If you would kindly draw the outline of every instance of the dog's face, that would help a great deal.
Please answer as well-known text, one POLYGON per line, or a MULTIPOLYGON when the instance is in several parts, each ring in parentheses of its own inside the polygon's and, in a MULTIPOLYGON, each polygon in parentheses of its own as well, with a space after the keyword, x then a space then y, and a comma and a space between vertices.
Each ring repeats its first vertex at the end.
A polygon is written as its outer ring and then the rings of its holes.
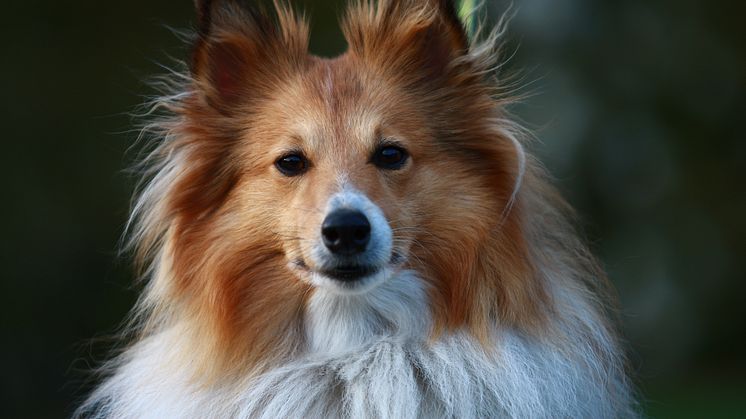
POLYGON ((411 214, 415 209, 418 191, 413 188, 418 174, 417 161, 423 150, 413 141, 403 135, 405 121, 398 121, 386 101, 403 103, 404 98, 384 83, 369 88, 347 59, 330 62, 310 60, 307 72, 283 86, 267 110, 266 121, 275 121, 269 138, 257 139, 267 146, 256 150, 260 154, 267 183, 272 185, 278 206, 274 223, 289 267, 301 280, 333 290, 345 292, 362 292, 373 287, 398 270, 406 260, 414 226, 411 214))
MULTIPOLYGON (((522 171, 521 148, 500 125, 501 112, 484 77, 490 63, 477 63, 468 56, 468 43, 450 2, 432 0, 380 1, 378 6, 359 4, 351 9, 343 28, 350 50, 336 59, 321 59, 307 53, 307 26, 282 9, 276 22, 245 10, 234 1, 205 2, 202 30, 194 49, 191 92, 179 112, 182 118, 174 127, 176 142, 171 160, 179 162, 164 210, 173 222, 166 239, 175 282, 167 286, 220 338, 262 343, 283 335, 276 330, 290 327, 311 293, 320 287, 338 294, 365 294, 404 269, 411 270, 428 283, 435 327, 485 328, 497 309, 506 312, 505 318, 516 318, 530 311, 537 286, 524 280, 528 266, 518 212, 509 210, 522 171)), ((250 351, 262 351, 264 346, 254 344, 250 351)))
POLYGON ((484 239, 485 232, 499 220, 499 206, 514 183, 510 165, 514 151, 501 157, 493 150, 479 149, 454 141, 453 132, 472 130, 478 134, 482 126, 469 126, 477 115, 489 115, 493 108, 484 92, 463 100, 452 97, 459 87, 450 77, 454 62, 468 50, 460 27, 454 28, 436 5, 424 1, 400 22, 349 22, 346 28, 351 48, 347 54, 332 60, 309 56, 298 33, 255 20, 238 9, 223 9, 211 23, 210 33, 197 48, 195 70, 207 103, 234 127, 231 162, 238 174, 228 200, 242 212, 229 214, 236 231, 249 231, 261 224, 281 247, 287 267, 302 281, 338 292, 363 293, 405 268, 436 270, 441 261, 432 261, 432 248, 484 239), (499 167, 493 166, 497 157, 504 158, 499 167))
MULTIPOLYGON (((435 215, 445 220, 444 211, 461 212, 467 208, 454 208, 448 199, 439 198, 465 187, 450 177, 458 171, 454 156, 433 146, 433 128, 427 122, 427 115, 403 89, 383 76, 365 70, 364 66, 348 56, 334 61, 310 60, 306 72, 278 85, 276 91, 255 117, 264 122, 258 127, 250 127, 242 140, 241 151, 246 172, 245 187, 237 188, 237 199, 264 208, 272 208, 260 222, 271 227, 282 247, 288 266, 301 280, 339 292, 365 292, 408 265, 412 246, 426 234, 434 234, 425 223, 435 215), (266 189, 259 194, 255 185, 263 185, 266 189), (262 203, 256 202, 258 194, 263 196, 262 203)), ((246 218, 245 223, 257 223, 257 218, 246 218)))

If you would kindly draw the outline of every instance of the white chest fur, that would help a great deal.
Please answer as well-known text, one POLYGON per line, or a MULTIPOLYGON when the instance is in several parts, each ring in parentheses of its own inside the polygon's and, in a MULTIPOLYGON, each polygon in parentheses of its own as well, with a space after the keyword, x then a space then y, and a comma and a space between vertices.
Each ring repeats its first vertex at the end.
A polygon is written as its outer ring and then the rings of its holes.
POLYGON ((573 324, 558 322, 556 327, 571 335, 560 345, 553 341, 527 338, 509 330, 494 329, 495 348, 488 353, 466 333, 447 334, 435 342, 427 342, 430 320, 424 283, 411 273, 404 273, 365 295, 347 296, 317 292, 308 306, 306 330, 310 348, 307 352, 262 375, 220 387, 198 388, 188 385, 185 369, 175 368, 176 362, 167 362, 180 336, 174 331, 153 336, 132 348, 117 372, 93 397, 103 415, 115 417, 237 417, 256 418, 300 417, 401 418, 432 417, 500 417, 523 418, 560 417, 586 418, 633 417, 629 391, 614 347, 604 329, 593 322, 594 316, 579 316, 572 319, 573 324))

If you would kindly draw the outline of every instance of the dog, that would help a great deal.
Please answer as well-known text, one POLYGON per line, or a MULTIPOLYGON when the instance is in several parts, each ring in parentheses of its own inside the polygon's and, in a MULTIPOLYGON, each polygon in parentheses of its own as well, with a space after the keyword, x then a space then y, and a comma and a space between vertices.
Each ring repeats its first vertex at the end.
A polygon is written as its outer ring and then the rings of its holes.
POLYGON ((277 3, 270 13, 236 0, 197 1, 198 23, 187 71, 166 81, 171 90, 157 99, 153 107, 163 110, 146 131, 157 134, 142 167, 144 181, 134 201, 128 236, 145 283, 127 329, 132 342, 103 368, 104 378, 76 414, 93 418, 322 417, 366 418, 539 417, 606 418, 639 416, 613 317, 613 298, 601 269, 572 226, 573 215, 524 146, 527 136, 505 110, 511 101, 493 70, 498 63, 499 28, 479 42, 469 38, 451 0, 362 0, 351 3, 342 23, 348 51, 333 59, 308 54, 308 23, 288 6, 277 3))

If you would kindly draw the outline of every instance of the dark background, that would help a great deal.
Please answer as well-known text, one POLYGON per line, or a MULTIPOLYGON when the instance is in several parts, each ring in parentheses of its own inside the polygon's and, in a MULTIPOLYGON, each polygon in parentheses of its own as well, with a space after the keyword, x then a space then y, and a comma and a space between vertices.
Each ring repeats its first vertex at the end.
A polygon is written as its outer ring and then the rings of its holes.
MULTIPOLYGON (((508 36, 509 69, 528 69, 526 79, 535 95, 513 109, 540 138, 534 147, 583 218, 585 230, 620 293, 623 323, 647 411, 652 417, 729 417, 746 415, 746 187, 746 134, 746 8, 743 2, 678 0, 629 0, 622 2, 590 0, 515 0, 518 11, 508 36)), ((136 153, 125 153, 136 137, 129 113, 151 93, 146 79, 164 71, 157 63, 171 64, 167 56, 186 57, 186 48, 164 25, 188 29, 194 22, 191 1, 133 0, 126 2, 28 0, 2 4, 0 79, 2 198, 0 207, 1 325, 0 359, 2 363, 0 417, 63 417, 84 393, 87 370, 103 359, 112 334, 137 296, 127 258, 117 258, 117 245, 127 214, 133 181, 124 171, 136 153)), ((313 16, 313 52, 331 56, 345 49, 336 22, 339 1, 300 1, 313 16)), ((504 11, 508 2, 488 0, 484 8, 493 20, 504 11)))

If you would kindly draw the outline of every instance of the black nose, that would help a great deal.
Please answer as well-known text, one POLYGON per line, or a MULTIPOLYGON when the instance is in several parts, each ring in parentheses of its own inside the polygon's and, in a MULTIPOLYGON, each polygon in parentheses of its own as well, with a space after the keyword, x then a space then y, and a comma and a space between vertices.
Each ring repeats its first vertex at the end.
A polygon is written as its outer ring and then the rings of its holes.
POLYGON ((342 209, 334 211, 327 216, 322 224, 321 231, 324 244, 332 253, 343 255, 352 255, 360 253, 364 251, 369 240, 371 227, 369 222, 365 215, 356 210, 346 209, 342 209))

